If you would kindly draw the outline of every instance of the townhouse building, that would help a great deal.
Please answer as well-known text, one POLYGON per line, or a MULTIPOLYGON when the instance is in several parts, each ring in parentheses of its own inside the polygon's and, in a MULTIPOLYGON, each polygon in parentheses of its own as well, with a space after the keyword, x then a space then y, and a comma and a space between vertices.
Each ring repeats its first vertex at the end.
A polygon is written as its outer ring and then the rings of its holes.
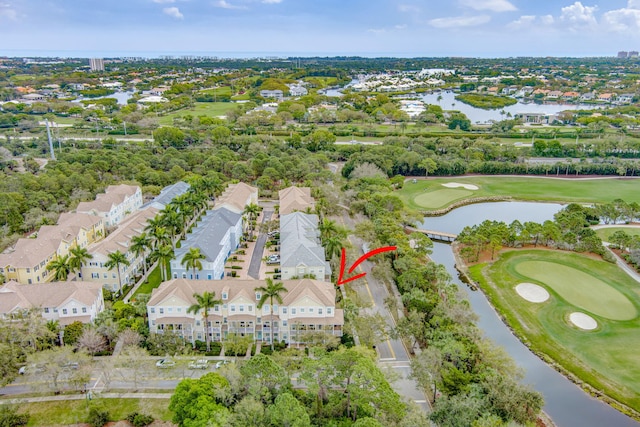
POLYGON ((102 218, 88 214, 76 213, 62 213, 56 226, 42 226, 34 237, 19 239, 14 246, 0 255, 0 268, 6 280, 12 280, 22 284, 32 284, 48 282, 52 280, 54 275, 46 268, 50 262, 60 257, 66 256, 73 247, 85 247, 104 238, 105 232, 104 222, 102 218))
POLYGON ((223 193, 217 198, 214 209, 224 207, 232 211, 239 213, 243 213, 246 206, 250 204, 258 204, 258 188, 249 185, 241 182, 234 184, 229 184, 223 193))
POLYGON ((108 186, 104 193, 98 194, 95 200, 90 202, 80 202, 75 212, 89 214, 99 216, 104 219, 106 229, 117 226, 127 215, 136 211, 141 207, 143 203, 141 190, 139 186, 122 184, 108 186))
POLYGON ((242 214, 223 207, 219 207, 216 209, 208 211, 193 230, 186 237, 179 248, 175 252, 175 258, 171 262, 171 271, 174 278, 204 279, 209 280, 218 280, 224 278, 224 265, 231 252, 238 248, 243 234, 243 219, 242 214), (189 248, 199 248, 205 259, 201 260, 202 270, 196 270, 194 278, 194 271, 182 265, 185 254, 189 252, 189 248))
POLYGON ((254 280, 234 280, 214 281, 192 280, 178 278, 163 283, 154 290, 147 306, 150 333, 163 333, 167 331, 174 331, 193 344, 196 340, 205 341, 205 332, 213 342, 223 340, 230 334, 249 336, 258 341, 270 342, 271 327, 275 341, 283 341, 288 344, 305 343, 306 333, 319 331, 334 336, 341 336, 344 324, 344 311, 335 307, 336 288, 331 283, 313 279, 286 280, 282 282, 287 291, 282 297, 283 304, 273 304, 274 315, 272 319, 270 306, 267 302, 261 309, 256 308, 262 295, 254 290, 263 284, 254 280), (211 291, 222 302, 209 310, 206 326, 202 310, 197 313, 187 313, 188 308, 196 302, 193 294, 202 294, 211 291))
POLYGON ((331 270, 329 264, 325 259, 325 251, 321 244, 320 235, 318 228, 318 216, 313 214, 307 214, 300 212, 296 212, 280 216, 280 262, 281 276, 283 280, 295 278, 312 277, 322 280, 330 280, 331 270))
POLYGON ((305 212, 312 212, 315 208, 315 202, 311 195, 311 191, 309 187, 300 187, 292 186, 279 191, 279 211, 280 215, 290 214, 296 211, 305 212))
POLYGON ((154 218, 160 210, 149 207, 133 214, 115 230, 104 239, 87 247, 87 251, 92 255, 92 259, 83 264, 81 270, 82 278, 86 281, 98 283, 112 291, 119 291, 122 286, 131 283, 133 277, 143 271, 144 254, 137 255, 130 250, 132 238, 143 233, 149 219, 154 218), (108 255, 117 251, 119 251, 125 255, 130 264, 120 266, 120 278, 122 283, 118 282, 118 272, 114 269, 110 269, 105 266, 109 259, 108 255))
POLYGON ((186 183, 182 181, 179 181, 163 188, 158 196, 157 196, 151 201, 142 206, 150 206, 160 210, 164 209, 168 205, 177 197, 186 193, 190 188, 190 184, 186 183))
POLYGON ((79 281, 67 282, 58 282, 28 285, 22 285, 15 281, 11 281, 0 289, 0 316, 9 318, 31 309, 38 309, 46 321, 58 321, 62 327, 77 321, 88 323, 95 319, 98 314, 104 310, 104 302, 101 285, 95 283, 79 281))

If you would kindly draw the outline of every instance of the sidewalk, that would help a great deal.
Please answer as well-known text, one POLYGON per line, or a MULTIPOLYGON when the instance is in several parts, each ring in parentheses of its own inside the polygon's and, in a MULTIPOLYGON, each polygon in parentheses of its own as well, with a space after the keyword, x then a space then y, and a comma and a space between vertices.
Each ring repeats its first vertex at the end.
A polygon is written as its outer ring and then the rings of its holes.
POLYGON ((128 393, 92 393, 88 396, 85 394, 59 395, 22 398, 4 398, 0 399, 0 403, 30 403, 39 402, 58 401, 81 400, 99 398, 125 398, 148 399, 170 399, 173 393, 150 393, 146 392, 140 393, 126 392, 128 393))

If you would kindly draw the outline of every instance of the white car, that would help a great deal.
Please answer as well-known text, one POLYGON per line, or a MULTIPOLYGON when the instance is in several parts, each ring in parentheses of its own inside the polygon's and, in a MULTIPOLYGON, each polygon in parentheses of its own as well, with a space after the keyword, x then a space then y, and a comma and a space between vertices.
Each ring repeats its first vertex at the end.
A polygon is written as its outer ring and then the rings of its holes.
POLYGON ((161 359, 156 362, 156 367, 161 368, 167 368, 174 367, 175 365, 175 361, 172 361, 174 360, 167 358, 163 358, 165 359, 161 359))

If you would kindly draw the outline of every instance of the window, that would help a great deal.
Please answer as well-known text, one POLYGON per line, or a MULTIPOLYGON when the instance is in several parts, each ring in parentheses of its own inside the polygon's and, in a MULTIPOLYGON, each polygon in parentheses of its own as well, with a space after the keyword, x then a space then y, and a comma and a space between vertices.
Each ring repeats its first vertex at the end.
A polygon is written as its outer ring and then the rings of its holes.
POLYGON ((73 307, 75 308, 72 308, 72 312, 73 314, 77 314, 77 308, 73 307))
POLYGON ((116 278, 116 273, 112 273, 112 278, 116 279, 114 278, 116 278))
POLYGON ((273 306, 273 309, 274 313, 278 313, 278 306, 277 304, 273 306))
POLYGON ((210 274, 208 274, 207 277, 208 280, 212 280, 212 275, 210 274))
POLYGON ((282 326, 284 327, 288 326, 288 321, 284 320, 282 322, 282 326))
POLYGON ((246 306, 248 307, 248 311, 251 312, 253 312, 253 305, 249 304, 251 305, 246 306))
POLYGON ((178 274, 176 273, 174 273, 173 276, 174 279, 177 279, 178 278, 178 274))
POLYGON ((161 306, 161 308, 159 308, 159 314, 164 314, 164 310, 161 306))
POLYGON ((108 275, 107 273, 103 273, 103 278, 106 279, 107 279, 108 275))
POLYGON ((296 308, 291 308, 291 314, 294 315, 296 314, 296 308))
POLYGON ((154 314, 155 312, 155 307, 151 307, 150 309, 150 313, 154 314))
POLYGON ((301 313, 305 313, 305 308, 303 307, 300 308, 300 313, 303 314, 301 313))
POLYGON ((256 299, 258 302, 261 298, 261 292, 257 292, 255 293, 256 297, 256 299))
POLYGON ((287 314, 287 307, 282 307, 282 314, 287 314))
POLYGON ((172 313, 173 309, 172 307, 168 307, 167 309, 167 313, 172 313))
POLYGON ((82 307, 82 313, 87 313, 87 308, 86 307, 82 307))
POLYGON ((44 313, 49 313, 49 308, 47 307, 44 308, 44 313))
POLYGON ((233 303, 231 306, 230 304, 230 310, 231 312, 235 312, 236 311, 236 307, 233 303))
POLYGON ((239 305, 239 310, 240 312, 244 312, 244 308, 245 308, 243 304, 239 305))
POLYGON ((66 315, 67 313, 67 309, 66 308, 62 310, 63 314, 66 315))
POLYGON ((327 307, 327 314, 332 314, 332 309, 331 307, 327 307))
POLYGON ((97 278, 95 279, 99 278, 99 273, 91 273, 91 278, 97 278))
POLYGON ((217 312, 221 311, 220 310, 220 305, 217 305, 217 303, 214 307, 214 311, 217 312))
POLYGON ((309 308, 309 313, 314 313, 314 308, 309 308))
POLYGON ((182 273, 182 278, 185 279, 186 279, 187 276, 186 273, 182 273))
POLYGON ((321 308, 318 309, 318 314, 322 315, 323 313, 323 309, 321 308))
POLYGON ((223 292, 222 294, 222 298, 223 300, 227 300, 228 298, 228 294, 227 292, 223 292))

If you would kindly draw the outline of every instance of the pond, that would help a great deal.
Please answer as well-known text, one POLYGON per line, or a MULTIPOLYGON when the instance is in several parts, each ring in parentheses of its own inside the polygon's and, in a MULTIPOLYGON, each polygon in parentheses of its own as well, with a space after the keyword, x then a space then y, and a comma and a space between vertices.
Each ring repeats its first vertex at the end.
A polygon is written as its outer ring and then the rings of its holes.
POLYGON ((472 123, 485 123, 507 119, 509 114, 513 115, 525 113, 533 113, 556 114, 562 111, 569 110, 594 109, 600 108, 600 106, 581 104, 573 104, 551 103, 542 104, 532 103, 525 103, 519 100, 516 104, 497 109, 487 110, 471 106, 455 99, 456 93, 449 91, 442 91, 421 95, 420 99, 428 104, 439 105, 445 110, 457 110, 463 113, 470 119, 472 123), (504 110, 504 116, 500 113, 504 110))
MULTIPOLYGON (((545 363, 517 339, 501 320, 482 292, 472 291, 459 279, 451 247, 447 244, 434 242, 434 248, 431 257, 435 262, 443 264, 457 285, 467 293, 473 309, 479 317, 478 326, 486 336, 505 349, 511 356, 525 371, 524 383, 530 384, 545 396, 545 410, 559 427, 639 426, 640 424, 606 404, 592 397, 545 363)), ((425 218, 422 227, 426 229, 456 233, 460 232, 464 227, 478 224, 487 219, 502 221, 509 223, 516 219, 522 222, 529 221, 542 222, 552 218, 555 213, 561 209, 563 205, 548 203, 500 202, 469 205, 454 210, 444 216, 425 218)))

